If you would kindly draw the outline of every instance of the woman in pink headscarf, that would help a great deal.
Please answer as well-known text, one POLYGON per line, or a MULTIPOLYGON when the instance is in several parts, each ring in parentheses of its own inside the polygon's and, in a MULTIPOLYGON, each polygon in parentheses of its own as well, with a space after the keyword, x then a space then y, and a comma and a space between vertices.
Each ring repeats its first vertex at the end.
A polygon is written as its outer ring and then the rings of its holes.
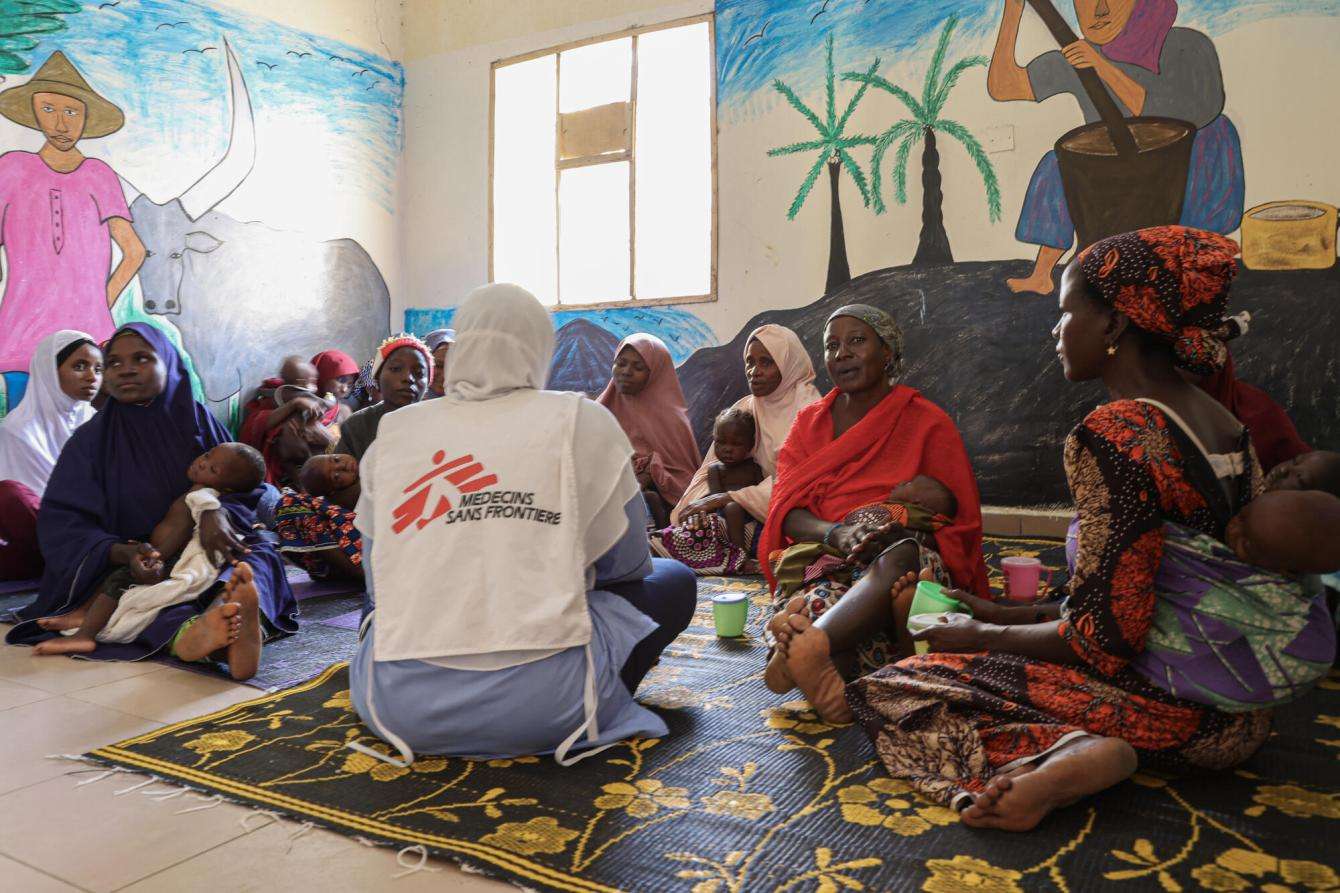
POLYGON ((701 459, 688 417, 685 399, 668 349, 660 339, 650 334, 638 333, 625 338, 617 348, 610 381, 598 399, 616 417, 634 448, 634 469, 656 528, 664 527, 669 523, 670 507, 676 505, 689 485, 701 459))
POLYGON ((755 532, 767 516, 773 485, 777 455, 799 410, 822 398, 814 384, 815 372, 810 358, 797 334, 787 328, 769 323, 752 331, 745 342, 744 365, 750 393, 735 403, 733 407, 750 413, 755 419, 755 439, 752 456, 765 476, 758 485, 709 494, 708 469, 718 459, 711 448, 671 515, 671 526, 653 536, 652 547, 657 554, 678 560, 702 575, 749 573, 758 571, 752 549, 742 548, 729 539, 723 514, 734 504, 748 514, 747 529, 755 532))

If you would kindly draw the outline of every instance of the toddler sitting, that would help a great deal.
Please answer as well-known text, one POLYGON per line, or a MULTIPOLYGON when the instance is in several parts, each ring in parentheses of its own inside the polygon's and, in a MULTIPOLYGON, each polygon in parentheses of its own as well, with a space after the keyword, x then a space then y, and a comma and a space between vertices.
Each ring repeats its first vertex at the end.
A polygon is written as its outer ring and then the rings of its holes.
POLYGON ((221 508, 220 494, 248 493, 260 486, 265 476, 265 462, 258 451, 242 443, 231 442, 218 445, 196 459, 186 473, 193 487, 172 504, 164 518, 152 531, 148 543, 131 543, 139 548, 128 564, 113 570, 105 578, 86 609, 37 621, 43 629, 63 632, 78 627, 73 634, 39 643, 33 651, 37 654, 67 654, 92 652, 98 642, 132 642, 163 608, 191 600, 205 593, 218 580, 218 569, 199 542, 196 523, 201 513, 221 508))
MULTIPOLYGON (((725 410, 715 419, 713 433, 713 449, 717 460, 707 468, 708 494, 721 494, 759 484, 764 478, 761 466, 752 458, 756 440, 756 422, 753 415, 746 410, 731 407, 725 410)), ((744 508, 735 502, 730 502, 720 510, 726 524, 728 538, 736 546, 752 552, 751 533, 757 535, 757 524, 744 508), (753 531, 747 530, 747 526, 753 526, 753 531)))

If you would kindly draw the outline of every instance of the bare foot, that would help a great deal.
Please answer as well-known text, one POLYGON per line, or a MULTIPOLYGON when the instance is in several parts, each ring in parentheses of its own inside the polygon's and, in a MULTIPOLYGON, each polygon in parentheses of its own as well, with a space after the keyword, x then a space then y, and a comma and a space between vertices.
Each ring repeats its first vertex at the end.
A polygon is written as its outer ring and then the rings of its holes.
POLYGON ((88 610, 85 606, 65 614, 38 618, 36 622, 41 629, 49 631, 61 631, 81 628, 88 610))
POLYGON ((174 646, 174 655, 184 661, 191 662, 204 659, 214 652, 228 647, 236 638, 240 630, 239 603, 217 601, 207 610, 181 636, 174 646))
POLYGON ((1015 294, 1028 292, 1043 295, 1051 294, 1055 287, 1050 271, 1045 274, 1034 274, 1027 277, 1015 278, 1007 278, 1006 283, 1007 287, 1015 294))
POLYGON ((795 683, 786 664, 786 655, 779 650, 774 650, 765 669, 764 681, 767 688, 774 693, 783 694, 790 692, 795 688, 795 683))
POLYGON ((239 605, 238 614, 241 621, 239 633, 228 647, 226 660, 231 676, 238 681, 249 679, 254 676, 258 668, 263 642, 263 633, 260 621, 259 596, 254 584, 254 573, 246 562, 238 562, 225 588, 224 598, 239 605))
POLYGON ((968 826, 1014 831, 1026 831, 1036 827, 1048 813, 1117 784, 1134 774, 1137 766, 1136 754, 1131 746, 1122 739, 1093 737, 1079 739, 1059 749, 1030 771, 1007 773, 994 778, 988 785, 960 815, 962 822, 968 826))
POLYGON ((851 722, 853 715, 845 696, 845 683, 832 662, 827 634, 812 624, 808 617, 796 613, 789 619, 794 632, 786 660, 787 668, 807 700, 825 722, 841 724, 851 722))
POLYGON ((33 650, 33 655, 83 654, 93 652, 97 646, 93 637, 77 634, 69 637, 61 636, 37 644, 33 650))
POLYGON ((804 610, 806 600, 801 596, 795 596, 790 599, 782 610, 774 614, 773 618, 768 622, 767 629, 773 636, 779 650, 784 656, 793 633, 789 620, 791 616, 804 610))

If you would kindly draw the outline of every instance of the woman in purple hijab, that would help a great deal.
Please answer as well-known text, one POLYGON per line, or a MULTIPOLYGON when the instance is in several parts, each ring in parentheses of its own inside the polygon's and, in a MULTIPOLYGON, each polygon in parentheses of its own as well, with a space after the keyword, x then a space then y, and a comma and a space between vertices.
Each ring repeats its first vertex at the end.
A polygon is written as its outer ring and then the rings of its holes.
MULTIPOLYGON (((1016 43, 1026 0, 1005 0, 1003 17, 988 75, 988 92, 997 101, 1042 101, 1065 93, 1077 99, 1086 124, 1100 119, 1081 84, 1076 70, 1095 70, 1126 116, 1163 116, 1187 121, 1197 127, 1180 224, 1227 235, 1239 227, 1245 204, 1245 182, 1240 140, 1234 124, 1224 114, 1224 86, 1218 55, 1211 38, 1198 31, 1173 26, 1179 10, 1175 0, 1073 0, 1083 39, 1060 50, 1047 51, 1023 67, 1016 60, 1016 43)), ((1028 276, 1006 280, 1012 292, 1052 293, 1054 267, 1074 242, 1075 234, 1054 151, 1046 152, 1030 180, 1016 231, 1016 239, 1039 247, 1034 269, 1028 276)))
MULTIPOLYGON (((193 396, 182 358, 160 330, 141 322, 120 327, 106 346, 106 386, 112 398, 95 417, 75 431, 58 458, 39 510, 37 533, 46 568, 37 600, 7 618, 19 622, 6 636, 7 643, 31 645, 52 636, 82 609, 108 574, 127 563, 177 498, 191 488, 186 472, 191 462, 212 447, 231 440, 229 433, 193 396)), ((197 600, 163 609, 134 643, 100 644, 87 658, 136 661, 168 647, 175 656, 190 661, 212 658, 228 662, 235 678, 254 675, 260 636, 295 633, 298 608, 277 550, 253 530, 256 506, 264 490, 260 487, 251 493, 223 495, 223 509, 202 514, 198 525, 202 546, 223 565, 220 583, 239 578, 228 586, 228 602, 217 597, 217 586, 197 600), (238 638, 238 630, 259 632, 238 638), (234 563, 243 559, 250 573, 234 563)))

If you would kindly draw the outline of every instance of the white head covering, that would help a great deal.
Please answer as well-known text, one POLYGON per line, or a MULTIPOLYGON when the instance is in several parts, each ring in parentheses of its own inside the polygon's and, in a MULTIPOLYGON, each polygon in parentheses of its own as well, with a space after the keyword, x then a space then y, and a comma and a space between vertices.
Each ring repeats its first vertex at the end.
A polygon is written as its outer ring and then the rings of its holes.
POLYGON ((401 409, 382 418, 377 440, 361 461, 362 491, 357 513, 359 527, 372 542, 372 567, 377 598, 376 661, 506 655, 511 664, 537 659, 555 649, 588 644, 592 630, 586 600, 595 563, 630 529, 626 506, 640 494, 631 465, 632 447, 612 414, 581 395, 542 390, 555 341, 550 315, 531 294, 514 285, 493 285, 471 292, 456 315, 457 341, 450 353, 445 398, 401 409), (447 579, 479 581, 478 599, 443 599, 447 579))
POLYGON ((15 480, 27 486, 39 496, 43 493, 60 452, 75 429, 93 416, 95 411, 89 402, 76 400, 66 395, 60 387, 57 362, 58 354, 68 346, 82 340, 96 344, 92 336, 76 330, 61 330, 41 340, 35 347, 26 391, 18 406, 0 421, 0 480, 15 480))
POLYGON ((451 328, 439 328, 431 331, 426 334, 423 339, 431 351, 435 352, 437 348, 443 344, 454 344, 455 340, 455 330, 451 328))
MULTIPOLYGON (((822 398, 814 383, 815 373, 809 356, 796 333, 783 326, 767 324, 752 330, 745 344, 745 357, 752 341, 759 340, 781 371, 781 381, 772 393, 764 397, 745 396, 733 406, 753 413, 757 424, 753 458, 760 466, 766 478, 759 484, 730 491, 731 498, 761 522, 766 517, 773 487, 777 456, 798 412, 807 405, 822 398)), ((679 524, 687 506, 708 494, 707 470, 717 460, 714 449, 709 447, 708 453, 671 515, 672 524, 679 524)))
POLYGON ((469 294, 454 317, 457 339, 448 355, 445 390, 447 396, 466 401, 486 400, 517 389, 544 389, 555 346, 555 337, 552 318, 534 296, 517 285, 500 283, 480 287, 469 294))
POLYGON ((754 329, 746 341, 745 352, 747 356, 749 343, 757 339, 771 356, 781 372, 781 382, 772 393, 763 397, 750 397, 756 425, 755 460, 759 462, 767 476, 775 471, 776 457, 800 409, 820 399, 821 395, 814 385, 815 373, 809 356, 797 334, 789 328, 773 324, 767 324, 754 329))

